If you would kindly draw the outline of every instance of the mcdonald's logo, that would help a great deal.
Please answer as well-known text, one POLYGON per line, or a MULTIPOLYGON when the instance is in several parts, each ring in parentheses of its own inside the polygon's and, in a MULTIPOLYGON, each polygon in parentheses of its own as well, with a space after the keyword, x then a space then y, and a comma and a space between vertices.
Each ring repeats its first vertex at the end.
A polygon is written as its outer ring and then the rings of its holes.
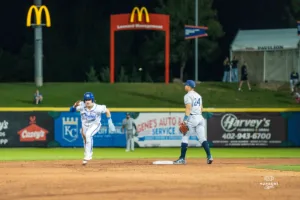
POLYGON ((138 18, 138 22, 142 22, 143 11, 145 14, 145 20, 148 24, 150 21, 150 20, 148 12, 146 8, 144 7, 143 6, 140 10, 138 7, 134 7, 134 8, 131 13, 130 21, 132 24, 135 20, 134 21, 135 14, 137 11, 138 18))
POLYGON ((41 25, 42 17, 43 10, 45 12, 46 22, 46 26, 49 27, 51 26, 51 21, 49 12, 48 8, 44 5, 37 7, 36 5, 32 5, 29 9, 27 15, 27 19, 26 26, 29 27, 32 25, 31 22, 32 15, 33 9, 36 17, 36 21, 35 25, 41 25))

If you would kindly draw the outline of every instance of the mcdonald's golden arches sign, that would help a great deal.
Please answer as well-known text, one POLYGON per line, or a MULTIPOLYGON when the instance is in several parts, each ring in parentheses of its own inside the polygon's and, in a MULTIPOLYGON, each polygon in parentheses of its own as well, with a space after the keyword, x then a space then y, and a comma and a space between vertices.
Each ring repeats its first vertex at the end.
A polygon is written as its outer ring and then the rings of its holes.
POLYGON ((145 15, 145 22, 148 23, 150 22, 149 14, 146 8, 144 7, 143 6, 140 10, 138 7, 134 7, 134 8, 131 13, 130 22, 133 23, 134 23, 135 19, 135 13, 137 13, 138 18, 138 22, 142 22, 143 12, 145 15))
POLYGON ((31 23, 32 15, 33 10, 36 17, 35 25, 42 25, 42 16, 44 10, 46 22, 45 23, 46 26, 49 27, 51 26, 51 22, 50 15, 48 8, 44 5, 43 5, 39 7, 35 5, 32 5, 29 9, 27 15, 27 17, 26 26, 29 27, 33 24, 31 23))

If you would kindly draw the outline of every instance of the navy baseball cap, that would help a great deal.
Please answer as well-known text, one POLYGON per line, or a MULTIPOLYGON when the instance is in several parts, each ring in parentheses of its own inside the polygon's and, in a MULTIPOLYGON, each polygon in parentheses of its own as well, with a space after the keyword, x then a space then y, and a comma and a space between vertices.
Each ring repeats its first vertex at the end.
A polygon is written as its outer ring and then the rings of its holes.
POLYGON ((191 88, 195 88, 196 87, 196 83, 192 80, 187 80, 185 84, 185 86, 190 86, 191 88))

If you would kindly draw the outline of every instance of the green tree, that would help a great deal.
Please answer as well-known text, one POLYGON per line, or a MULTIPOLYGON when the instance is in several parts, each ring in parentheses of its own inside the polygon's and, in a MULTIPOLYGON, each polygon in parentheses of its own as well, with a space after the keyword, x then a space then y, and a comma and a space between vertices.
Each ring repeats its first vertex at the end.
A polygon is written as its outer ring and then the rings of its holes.
POLYGON ((289 0, 289 4, 285 4, 284 6, 285 14, 284 19, 289 23, 287 24, 291 27, 295 27, 296 25, 296 21, 300 20, 300 0, 289 0))
POLYGON ((95 66, 90 66, 90 71, 86 73, 88 83, 89 82, 99 82, 99 79, 96 71, 94 67, 95 66))
MULTIPOLYGON (((170 63, 180 66, 180 79, 183 80, 184 72, 188 60, 192 58, 194 54, 194 40, 184 40, 184 24, 194 25, 194 20, 195 0, 176 1, 172 0, 159 0, 159 6, 155 10, 157 13, 168 14, 170 15, 170 46, 171 50, 170 55, 170 63)), ((199 25, 208 27, 208 37, 199 39, 198 45, 201 52, 199 55, 199 60, 201 59, 209 63, 209 62, 214 61, 219 54, 219 48, 217 40, 223 36, 224 34, 221 26, 217 19, 217 13, 212 8, 213 0, 199 0, 199 11, 198 17, 199 25)), ((152 38, 147 38, 145 43, 143 55, 148 62, 153 65, 159 65, 163 64, 165 60, 164 55, 164 43, 165 37, 163 32, 155 32, 152 38)))

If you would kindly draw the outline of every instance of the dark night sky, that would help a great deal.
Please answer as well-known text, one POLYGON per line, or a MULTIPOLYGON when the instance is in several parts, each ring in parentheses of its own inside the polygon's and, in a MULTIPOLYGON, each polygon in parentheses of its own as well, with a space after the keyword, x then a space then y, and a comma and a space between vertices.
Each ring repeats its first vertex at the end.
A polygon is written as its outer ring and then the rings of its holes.
MULTIPOLYGON (((221 23, 226 34, 224 38, 220 42, 224 56, 228 53, 229 44, 230 44, 238 30, 239 29, 250 29, 273 28, 283 28, 276 24, 276 13, 282 12, 282 7, 278 3, 284 0, 276 0, 276 4, 274 0, 253 0, 249 1, 243 0, 215 0, 213 6, 218 12, 218 16, 221 23)), ((1 2, 0 11, 1 22, 0 41, 0 48, 10 51, 12 53, 17 53, 20 49, 25 41, 25 36, 28 29, 25 24, 26 15, 29 7, 33 2, 33 0, 7 0, 1 2)), ((114 6, 113 10, 109 10, 110 13, 127 13, 131 12, 132 7, 138 5, 146 5, 150 12, 153 10, 153 1, 149 0, 136 0, 136 5, 131 5, 124 2, 126 1, 120 1, 120 4, 114 6)), ((51 0, 52 5, 56 1, 58 2, 57 6, 60 6, 70 4, 77 0, 59 0, 51 0)), ((99 0, 99 6, 105 6, 105 2, 109 2, 106 0, 99 0)), ((42 0, 46 6, 50 1, 50 0, 42 0)), ((49 10, 54 9, 52 6, 49 10)), ((180 0, 173 0, 178 1, 180 0)))

